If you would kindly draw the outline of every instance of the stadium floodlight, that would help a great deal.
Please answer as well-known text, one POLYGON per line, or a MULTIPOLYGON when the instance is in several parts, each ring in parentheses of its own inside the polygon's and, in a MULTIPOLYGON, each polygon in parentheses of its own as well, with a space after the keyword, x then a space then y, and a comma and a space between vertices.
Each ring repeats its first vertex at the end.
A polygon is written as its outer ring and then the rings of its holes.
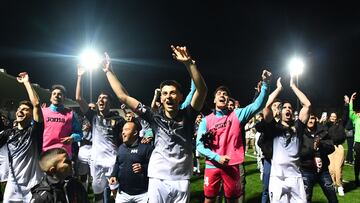
POLYGON ((85 69, 90 70, 90 71, 95 69, 99 67, 101 63, 102 59, 102 57, 93 49, 86 49, 80 54, 79 59, 80 65, 84 67, 85 69))
POLYGON ((288 66, 291 76, 297 76, 303 73, 305 65, 303 60, 302 59, 298 57, 294 57, 289 60, 288 66))

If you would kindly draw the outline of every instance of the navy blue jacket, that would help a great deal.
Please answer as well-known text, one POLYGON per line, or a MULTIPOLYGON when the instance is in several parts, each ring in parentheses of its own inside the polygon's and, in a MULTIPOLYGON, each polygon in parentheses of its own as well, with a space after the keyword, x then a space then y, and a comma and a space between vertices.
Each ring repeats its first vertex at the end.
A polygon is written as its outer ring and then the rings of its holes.
POLYGON ((126 193, 130 195, 136 195, 141 194, 147 192, 148 188, 148 178, 147 173, 149 160, 153 149, 153 147, 150 143, 148 144, 140 144, 140 138, 131 145, 132 146, 127 146, 124 142, 119 148, 117 154, 116 162, 111 176, 116 177, 118 182, 119 182, 119 186, 118 190, 126 193), (135 163, 140 163, 142 167, 141 173, 134 173, 131 165, 135 163))

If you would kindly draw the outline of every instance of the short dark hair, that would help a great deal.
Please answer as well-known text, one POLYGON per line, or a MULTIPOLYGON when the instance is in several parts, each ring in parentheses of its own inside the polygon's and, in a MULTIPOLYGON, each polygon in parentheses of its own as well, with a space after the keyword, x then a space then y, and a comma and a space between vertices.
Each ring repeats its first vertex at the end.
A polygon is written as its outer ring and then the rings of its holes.
MULTIPOLYGON (((278 102, 282 103, 280 99, 279 98, 275 98, 272 103, 274 103, 278 102)), ((291 102, 286 102, 289 103, 291 102)))
POLYGON ((112 103, 113 101, 113 97, 112 96, 109 92, 102 90, 99 94, 98 96, 103 95, 107 95, 108 96, 108 100, 112 103))
POLYGON ((130 121, 128 121, 124 124, 129 123, 134 123, 136 129, 139 133, 142 129, 142 127, 140 122, 138 118, 134 118, 130 121))
POLYGON ((57 89, 61 91, 65 97, 67 93, 65 86, 64 88, 64 86, 59 84, 56 84, 51 87, 51 92, 52 92, 57 89))
POLYGON ((40 167, 42 171, 47 172, 50 168, 51 167, 56 165, 56 159, 54 159, 56 155, 61 154, 67 154, 67 151, 63 148, 53 148, 44 152, 40 155, 39 162, 40 167))
POLYGON ((217 87, 215 91, 214 92, 214 97, 218 91, 224 91, 229 95, 227 96, 231 96, 231 93, 228 87, 226 86, 222 86, 224 85, 217 87))
POLYGON ((288 103, 293 107, 292 103, 290 101, 286 100, 282 101, 281 102, 280 106, 281 104, 280 109, 282 109, 285 103, 288 103))
POLYGON ((166 80, 162 82, 161 82, 160 86, 160 90, 163 90, 161 89, 165 86, 173 86, 181 93, 183 93, 182 88, 182 87, 177 81, 173 80, 166 80))
POLYGON ((33 106, 31 102, 26 100, 21 101, 19 102, 19 106, 24 105, 25 105, 31 108, 32 110, 33 108, 33 106))

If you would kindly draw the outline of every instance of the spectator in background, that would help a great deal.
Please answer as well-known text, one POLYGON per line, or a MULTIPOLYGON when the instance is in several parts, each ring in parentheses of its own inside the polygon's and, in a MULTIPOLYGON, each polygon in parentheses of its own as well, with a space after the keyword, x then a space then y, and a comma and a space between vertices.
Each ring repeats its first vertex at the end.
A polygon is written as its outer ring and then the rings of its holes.
POLYGON ((233 98, 229 98, 228 104, 227 108, 228 108, 230 112, 234 110, 235 108, 235 100, 233 98))
POLYGON ((328 156, 331 153, 336 149, 326 127, 320 125, 316 122, 316 118, 314 114, 311 114, 309 119, 307 123, 307 127, 304 133, 301 147, 300 156, 300 167, 304 182, 307 202, 312 202, 313 187, 317 182, 321 187, 324 194, 330 203, 336 203, 338 202, 335 189, 333 185, 332 179, 330 175, 328 167, 330 162, 328 156))
POLYGON ((349 119, 345 126, 345 130, 347 143, 347 148, 348 146, 345 162, 345 164, 348 164, 353 165, 354 163, 353 147, 354 145, 354 127, 352 122, 351 119, 349 119))
POLYGON ((193 147, 193 154, 194 158, 193 161, 193 172, 196 174, 200 174, 200 154, 196 149, 196 142, 197 132, 202 119, 203 119, 203 114, 200 113, 196 118, 195 123, 194 132, 194 136, 192 141, 193 147))
POLYGON ((355 129, 354 142, 354 149, 355 155, 354 168, 355 182, 356 186, 360 186, 359 176, 360 168, 360 112, 355 112, 354 109, 353 105, 354 101, 356 98, 356 92, 354 92, 351 97, 349 105, 349 116, 353 124, 355 129))
POLYGON ((31 189, 32 195, 33 193, 31 203, 48 203, 52 202, 61 203, 89 203, 88 199, 87 194, 81 183, 76 179, 72 177, 72 163, 65 149, 61 148, 53 148, 42 153, 40 159, 39 164, 42 171, 46 173, 46 174, 39 183, 31 189))
POLYGON ((345 94, 344 99, 344 107, 342 119, 338 119, 336 113, 334 112, 331 113, 329 118, 325 125, 328 129, 329 134, 334 143, 335 151, 329 155, 330 162, 329 169, 330 174, 337 189, 339 196, 344 196, 344 189, 342 179, 342 173, 345 156, 344 149, 342 145, 346 139, 345 128, 344 130, 345 125, 349 119, 349 98, 345 94))

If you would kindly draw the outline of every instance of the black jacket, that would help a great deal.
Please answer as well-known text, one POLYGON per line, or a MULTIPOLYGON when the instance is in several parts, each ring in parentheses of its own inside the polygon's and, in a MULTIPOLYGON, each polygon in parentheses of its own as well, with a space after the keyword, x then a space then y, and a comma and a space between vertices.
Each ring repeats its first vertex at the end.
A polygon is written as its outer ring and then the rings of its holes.
POLYGON ((31 203, 86 203, 90 202, 88 200, 87 193, 83 186, 79 181, 72 177, 62 182, 59 181, 47 175, 45 175, 42 179, 39 184, 35 185, 31 190, 32 194, 32 198, 31 203))
POLYGON ((329 161, 328 154, 330 154, 335 150, 333 142, 329 135, 328 130, 326 127, 318 125, 313 133, 307 130, 306 130, 303 136, 303 141, 301 146, 300 157, 300 164, 301 170, 314 171, 318 170, 315 164, 315 157, 320 157, 322 161, 322 171, 327 171, 328 169, 329 161), (319 137, 320 139, 320 145, 317 151, 314 148, 314 141, 315 137, 319 137))
POLYGON ((333 141, 334 145, 338 145, 343 144, 346 139, 345 126, 349 119, 349 109, 348 105, 344 105, 343 109, 343 113, 342 118, 335 123, 328 122, 325 124, 328 129, 329 133, 330 136, 333 141))
POLYGON ((119 148, 117 154, 116 161, 111 177, 116 177, 119 183, 119 187, 118 190, 126 193, 130 195, 137 195, 148 191, 148 183, 149 179, 147 174, 149 161, 153 148, 153 147, 150 143, 146 144, 142 144, 139 139, 130 146, 127 146, 124 142, 119 148), (134 173, 132 167, 133 163, 140 163, 142 166, 142 171, 139 173, 134 173))

